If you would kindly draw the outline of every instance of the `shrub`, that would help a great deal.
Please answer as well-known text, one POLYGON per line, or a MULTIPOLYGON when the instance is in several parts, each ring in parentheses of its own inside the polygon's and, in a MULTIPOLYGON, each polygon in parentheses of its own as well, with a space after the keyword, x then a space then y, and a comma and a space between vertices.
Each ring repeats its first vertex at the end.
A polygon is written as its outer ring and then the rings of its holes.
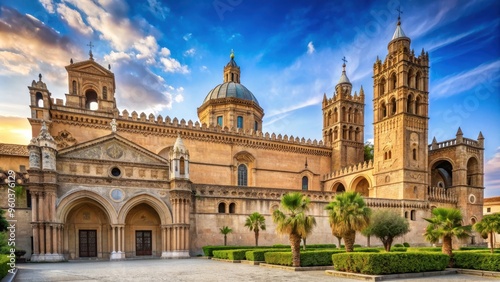
MULTIPOLYGON (((334 249, 330 250, 322 250, 306 251, 302 251, 300 254, 301 267, 314 266, 319 266, 332 265, 332 255, 346 252, 343 250, 334 249)), ((279 265, 292 266, 292 257, 291 252, 267 252, 264 254, 266 263, 279 265)))
POLYGON ((271 247, 273 248, 290 248, 290 245, 278 244, 276 244, 271 247))
POLYGON ((337 249, 335 250, 323 250, 307 251, 301 252, 301 265, 302 267, 313 266, 330 266, 333 264, 332 257, 333 254, 343 253, 346 251, 337 249))
POLYGON ((353 251, 356 252, 360 252, 373 253, 377 253, 381 251, 383 249, 381 248, 373 248, 365 247, 363 248, 358 248, 353 251))
POLYGON ((454 267, 458 268, 471 269, 490 271, 500 271, 500 254, 496 253, 491 254, 487 248, 486 253, 482 253, 466 251, 456 251, 453 255, 454 267))
POLYGON ((405 246, 402 244, 395 244, 394 247, 399 247, 400 248, 405 246))
POLYGON ((410 244, 406 242, 405 243, 404 241, 403 246, 407 248, 410 247, 410 244))
POLYGON ((335 249, 338 247, 334 244, 309 244, 308 243, 307 248, 312 248, 321 249, 326 248, 331 249, 335 249))
POLYGON ((374 275, 400 273, 406 273, 444 270, 448 264, 449 258, 446 254, 436 253, 414 253, 410 254, 406 253, 361 253, 348 253, 336 254, 332 256, 332 259, 335 270, 360 273, 374 275))
POLYGON ((407 248, 405 247, 393 247, 392 249, 391 247, 391 252, 406 252, 407 250, 407 248))
POLYGON ((6 256, 8 255, 0 255, 0 279, 1 279, 6 276, 10 267, 8 264, 10 261, 10 259, 6 256))
POLYGON ((266 249, 252 250, 246 251, 245 255, 246 259, 246 260, 255 261, 265 261, 265 253, 270 252, 285 252, 290 250, 290 247, 289 247, 285 249, 272 248, 274 249, 266 249))
POLYGON ((213 253, 214 250, 222 250, 241 249, 249 249, 256 248, 253 246, 203 246, 202 249, 205 256, 209 256, 210 257, 214 256, 213 253))
POLYGON ((353 247, 354 248, 362 248, 362 246, 358 244, 354 244, 353 247))
POLYGON ((265 258, 265 262, 269 264, 292 266, 292 256, 291 251, 289 252, 267 252, 264 254, 265 258))
POLYGON ((441 252, 442 250, 442 248, 440 247, 411 247, 407 249, 407 250, 411 252, 441 252))
POLYGON ((231 260, 245 260, 245 255, 246 251, 249 251, 246 249, 237 249, 235 250, 214 250, 213 253, 213 257, 215 258, 231 260))

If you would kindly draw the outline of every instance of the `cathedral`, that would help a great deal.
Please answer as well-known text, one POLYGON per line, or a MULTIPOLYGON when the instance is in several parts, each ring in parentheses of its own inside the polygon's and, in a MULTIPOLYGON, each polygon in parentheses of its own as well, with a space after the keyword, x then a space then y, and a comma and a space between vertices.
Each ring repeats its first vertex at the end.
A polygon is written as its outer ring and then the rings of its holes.
MULTIPOLYGON (((428 245, 422 234, 434 207, 454 207, 462 210, 465 225, 481 220, 483 211, 483 162, 484 139, 480 131, 477 139, 465 138, 460 128, 453 139, 428 143, 429 119, 429 54, 423 51, 416 55, 398 20, 393 37, 389 40, 385 59, 376 59, 373 66, 373 96, 367 95, 362 87, 355 93, 344 62, 334 93, 325 94, 322 103, 322 119, 323 127, 321 140, 263 132, 264 109, 259 105, 258 97, 240 83, 242 74, 233 54, 223 69, 223 82, 210 90, 197 109, 199 121, 194 121, 117 109, 115 95, 115 74, 95 61, 91 53, 89 60, 67 64, 68 89, 64 99, 54 99, 41 75, 29 85, 32 137, 28 146, 0 144, 1 169, 4 176, 9 169, 15 171, 17 182, 26 189, 17 201, 17 238, 19 248, 25 249, 31 261, 58 261, 90 258, 112 260, 143 257, 182 258, 199 255, 203 245, 221 245, 224 241, 219 229, 226 225, 234 230, 228 237, 229 245, 253 245, 254 235, 244 226, 245 218, 255 211, 266 217, 267 230, 260 235, 260 245, 288 244, 287 236, 276 235, 271 215, 279 206, 281 196, 290 191, 301 191, 311 199, 311 213, 318 222, 307 243, 334 243, 325 207, 339 192, 358 191, 372 209, 394 209, 410 222, 411 231, 395 243, 408 242, 412 245, 428 245), (364 161, 365 100, 373 97, 374 143, 373 160, 364 161)), ((476 244, 482 240, 476 235, 460 244, 476 244)), ((368 239, 358 234, 356 244, 367 245, 368 239)), ((6 199, 6 189, 1 189, 1 198, 6 199)))

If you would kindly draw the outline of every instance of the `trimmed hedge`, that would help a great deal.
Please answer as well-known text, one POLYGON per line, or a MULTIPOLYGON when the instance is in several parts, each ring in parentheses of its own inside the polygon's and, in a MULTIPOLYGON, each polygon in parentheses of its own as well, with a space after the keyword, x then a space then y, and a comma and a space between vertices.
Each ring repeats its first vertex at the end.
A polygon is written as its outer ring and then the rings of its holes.
MULTIPOLYGON (((326 248, 331 249, 335 249, 338 247, 334 244, 308 244, 307 243, 306 248, 317 249, 322 249, 326 248)), ((290 247, 289 245, 288 247, 290 247)), ((303 247, 302 245, 301 247, 303 247)))
POLYGON ((10 267, 8 264, 10 261, 10 257, 9 259, 7 255, 0 255, 0 279, 1 279, 6 276, 10 267))
POLYGON ((332 255, 332 259, 335 270, 374 275, 387 274, 420 272, 444 270, 449 262, 449 258, 447 255, 438 253, 363 253, 356 252, 352 253, 344 253, 332 255))
POLYGON ((272 248, 273 249, 252 250, 246 251, 245 255, 246 259, 246 260, 253 261, 265 261, 265 253, 270 252, 285 252, 289 250, 289 248, 284 249, 272 248))
POLYGON ((392 247, 390 251, 393 252, 406 252, 407 250, 407 248, 405 247, 392 247))
POLYGON ((441 252, 442 250, 442 248, 440 247, 411 247, 406 249, 408 250, 406 251, 411 252, 441 252))
POLYGON ((203 246, 202 249, 205 256, 210 256, 210 257, 214 256, 213 253, 214 250, 227 250, 242 249, 246 249, 261 248, 263 247, 247 246, 203 246))
MULTIPOLYGON (((332 249, 327 250, 301 251, 300 255, 301 265, 302 267, 313 266, 319 266, 332 265, 332 254, 344 253, 344 250, 332 249)), ((289 250, 288 252, 267 252, 264 254, 266 263, 271 264, 279 265, 292 266, 292 254, 289 250)))
POLYGON ((485 253, 466 251, 454 251, 453 254, 454 267, 459 268, 468 269, 472 269, 490 271, 500 271, 500 254, 496 253, 485 253))
POLYGON ((213 257, 215 258, 231 260, 245 260, 245 253, 249 250, 247 249, 238 249, 234 250, 214 250, 213 253, 213 257))

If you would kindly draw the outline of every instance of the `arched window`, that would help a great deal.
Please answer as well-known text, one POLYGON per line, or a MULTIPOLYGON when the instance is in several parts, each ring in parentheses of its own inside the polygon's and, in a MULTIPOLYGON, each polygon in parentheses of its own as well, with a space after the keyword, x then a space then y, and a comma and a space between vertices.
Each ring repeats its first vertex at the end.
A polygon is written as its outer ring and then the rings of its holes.
POLYGON ((86 109, 93 110, 97 110, 98 108, 97 97, 97 93, 93 90, 88 90, 86 93, 86 101, 85 105, 86 109))
POLYGON ((222 127, 223 125, 223 117, 221 116, 217 116, 217 125, 222 127))
POLYGON ((421 73, 419 72, 418 71, 415 77, 415 88, 419 90, 423 90, 421 88, 421 73))
POLYGON ((354 131, 352 126, 350 126, 349 129, 349 136, 348 138, 349 140, 353 140, 354 136, 352 135, 354 135, 354 131))
POLYGON ((329 111, 327 116, 326 119, 326 123, 325 121, 326 126, 330 126, 332 120, 332 116, 331 111, 329 111))
POLYGON ((180 162, 179 166, 180 170, 180 175, 184 175, 185 173, 185 161, 184 157, 181 157, 179 161, 180 162))
POLYGON ((360 137, 360 130, 358 126, 355 131, 355 140, 353 140, 358 142, 362 141, 360 137))
POLYGON ((307 191, 308 189, 308 178, 307 176, 303 176, 302 179, 302 190, 307 191))
POLYGON ((391 76, 391 89, 389 90, 395 90, 397 87, 397 78, 395 73, 394 72, 391 76))
POLYGON ((38 92, 36 92, 36 103, 37 107, 44 107, 44 104, 43 97, 42 93, 38 92))
POLYGON ((235 212, 235 205, 236 207, 235 203, 231 203, 229 206, 229 213, 234 214, 235 212))
POLYGON ((385 92, 385 87, 386 81, 383 77, 379 82, 379 95, 383 95, 385 92))
POLYGON ((258 131, 258 124, 256 120, 254 123, 254 131, 258 131))
POLYGON ((246 165, 242 164, 241 163, 238 167, 238 186, 247 186, 247 169, 246 165))
POLYGON ((341 121, 345 121, 344 122, 347 120, 346 117, 346 111, 345 107, 342 107, 341 110, 341 121))
POLYGON ((337 140, 338 138, 338 127, 335 127, 333 132, 334 138, 332 139, 337 140))
POLYGON ((417 150, 414 148, 412 151, 413 156, 413 160, 417 160, 417 150))
POLYGON ((397 105, 396 100, 393 96, 393 98, 391 98, 391 103, 390 101, 391 108, 390 106, 391 110, 391 115, 392 115, 396 114, 397 110, 397 105))
POLYGON ((109 99, 107 97, 107 87, 105 86, 103 86, 102 95, 104 100, 105 100, 109 99))
POLYGON ((237 119, 237 128, 241 128, 239 129, 243 128, 243 118, 242 116, 238 116, 237 119))
POLYGON ((419 115, 420 114, 420 110, 421 98, 419 97, 417 97, 415 103, 415 114, 419 115))
POLYGON ((407 100, 407 112, 412 114, 413 112, 414 101, 413 100, 413 95, 411 94, 409 94, 407 100))
POLYGON ((411 88, 413 87, 412 80, 414 74, 413 73, 413 69, 410 69, 408 73, 407 80, 407 86, 411 88))
POLYGON ((382 118, 383 118, 387 117, 387 110, 385 102, 382 102, 380 108, 381 119, 382 118))
POLYGON ((342 139, 346 140, 344 139, 347 139, 348 130, 346 126, 345 125, 343 126, 342 139))
POLYGON ((354 112, 354 117, 353 115, 354 119, 353 122, 356 123, 358 123, 359 117, 358 118, 359 113, 358 109, 355 109, 354 112))
POLYGON ((76 96, 77 92, 77 84, 75 80, 73 80, 72 83, 72 94, 75 94, 76 96))
POLYGON ((411 220, 414 221, 416 220, 416 210, 411 210, 410 217, 411 220))
POLYGON ((388 154, 388 159, 391 159, 392 157, 391 151, 389 149, 388 154))
POLYGON ((334 118, 333 122, 335 123, 338 122, 338 111, 336 107, 334 110, 334 114, 333 118, 334 118))
POLYGON ((350 108, 348 109, 347 118, 347 122, 352 122, 352 109, 350 108))
POLYGON ((218 213, 225 213, 226 205, 225 203, 219 203, 218 208, 218 213))

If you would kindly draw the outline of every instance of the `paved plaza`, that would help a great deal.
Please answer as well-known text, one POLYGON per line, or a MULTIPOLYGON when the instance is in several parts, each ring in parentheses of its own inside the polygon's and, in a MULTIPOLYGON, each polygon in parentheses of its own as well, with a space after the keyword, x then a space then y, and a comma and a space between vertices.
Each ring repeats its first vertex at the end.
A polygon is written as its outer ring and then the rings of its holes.
MULTIPOLYGON (((295 272, 278 269, 273 269, 251 265, 235 263, 222 262, 199 258, 177 259, 164 260, 160 259, 113 261, 73 261, 61 263, 33 263, 19 264, 19 272, 15 280, 21 282, 34 281, 38 282, 47 281, 70 281, 74 282, 83 281, 203 281, 236 281, 240 282, 255 281, 285 281, 289 282, 296 281, 358 281, 353 279, 339 278, 326 275, 324 271, 307 271, 295 272)), ((449 275, 421 278, 393 280, 389 281, 493 281, 496 279, 476 276, 453 274, 449 275)))

